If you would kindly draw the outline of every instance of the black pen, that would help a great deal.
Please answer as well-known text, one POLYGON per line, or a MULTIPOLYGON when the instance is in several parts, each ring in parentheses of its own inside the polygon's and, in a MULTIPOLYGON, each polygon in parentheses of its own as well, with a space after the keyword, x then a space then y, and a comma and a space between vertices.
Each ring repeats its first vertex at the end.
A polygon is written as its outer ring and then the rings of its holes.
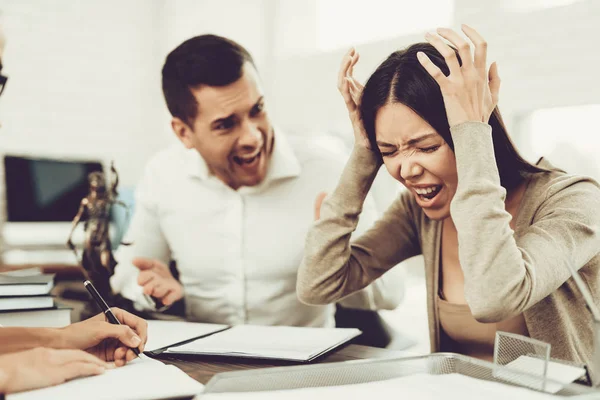
MULTIPOLYGON (((112 312, 110 308, 105 301, 97 291, 93 285, 89 280, 84 281, 84 285, 98 306, 105 315, 109 323, 117 325, 121 325, 120 321, 116 317, 112 312)), ((130 348, 139 358, 140 353, 138 348, 130 348)))

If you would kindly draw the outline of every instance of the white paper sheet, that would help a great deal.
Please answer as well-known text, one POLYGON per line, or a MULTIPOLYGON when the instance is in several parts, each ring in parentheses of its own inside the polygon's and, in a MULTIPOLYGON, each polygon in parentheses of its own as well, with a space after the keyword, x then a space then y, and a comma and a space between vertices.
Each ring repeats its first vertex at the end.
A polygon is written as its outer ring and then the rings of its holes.
POLYGON ((9 395, 6 400, 46 400, 50 399, 73 400, 149 400, 198 395, 203 391, 204 386, 173 365, 165 365, 159 361, 144 357, 135 360, 122 367, 109 370, 100 375, 73 380, 57 386, 9 395))
POLYGON ((148 320, 148 340, 145 347, 145 351, 153 351, 187 340, 222 330, 228 327, 227 325, 216 324, 194 323, 182 321, 174 321, 148 320))
POLYGON ((555 396, 494 382, 480 380, 462 375, 456 374, 441 375, 415 374, 407 376, 384 381, 338 386, 263 392, 205 394, 200 396, 201 400, 277 400, 336 399, 372 399, 383 400, 387 399, 452 400, 477 399, 494 400, 546 400, 557 399, 555 396))
POLYGON ((265 326, 239 325, 227 330, 208 337, 197 340, 181 346, 169 348, 168 353, 221 354, 281 359, 305 361, 360 334, 359 329, 316 328, 277 326, 265 326))

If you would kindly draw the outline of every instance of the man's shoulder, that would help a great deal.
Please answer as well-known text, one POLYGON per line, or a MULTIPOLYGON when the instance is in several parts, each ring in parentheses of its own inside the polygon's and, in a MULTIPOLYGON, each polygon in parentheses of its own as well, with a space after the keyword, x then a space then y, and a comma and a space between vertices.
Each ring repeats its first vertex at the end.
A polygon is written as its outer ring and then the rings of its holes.
POLYGON ((172 143, 153 155, 146 164, 146 170, 153 173, 158 173, 161 171, 169 171, 175 168, 179 168, 185 161, 188 150, 179 143, 172 143))
POLYGON ((140 184, 148 184, 152 181, 152 185, 158 185, 162 186, 168 184, 179 182, 179 178, 186 169, 189 160, 188 151, 181 143, 174 143, 168 145, 150 157, 145 166, 140 184))

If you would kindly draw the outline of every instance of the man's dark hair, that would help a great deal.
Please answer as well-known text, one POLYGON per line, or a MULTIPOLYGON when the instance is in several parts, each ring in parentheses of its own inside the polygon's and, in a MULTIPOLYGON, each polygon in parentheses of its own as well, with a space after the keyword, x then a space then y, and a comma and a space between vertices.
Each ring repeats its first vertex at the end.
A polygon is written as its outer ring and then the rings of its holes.
POLYGON ((166 59, 162 71, 162 88, 167 106, 172 116, 179 118, 190 126, 197 115, 198 104, 190 89, 203 85, 220 87, 228 85, 236 81, 242 76, 244 63, 249 62, 254 66, 254 61, 248 51, 236 42, 226 38, 208 34, 194 37, 185 41, 171 52, 166 59))

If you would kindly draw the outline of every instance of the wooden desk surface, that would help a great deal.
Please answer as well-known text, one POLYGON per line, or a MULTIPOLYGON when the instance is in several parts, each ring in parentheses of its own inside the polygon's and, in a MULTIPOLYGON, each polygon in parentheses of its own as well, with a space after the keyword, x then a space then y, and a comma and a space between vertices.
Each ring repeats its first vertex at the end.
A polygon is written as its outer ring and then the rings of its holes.
MULTIPOLYGON (((165 354, 155 358, 165 363, 174 365, 178 367, 200 383, 205 384, 217 373, 232 371, 247 370, 272 367, 298 365, 304 365, 299 363, 281 361, 265 360, 255 360, 243 358, 198 356, 170 355, 165 354)), ((335 362, 373 358, 383 358, 400 357, 404 353, 397 351, 352 344, 341 348, 328 354, 315 363, 335 362)))

